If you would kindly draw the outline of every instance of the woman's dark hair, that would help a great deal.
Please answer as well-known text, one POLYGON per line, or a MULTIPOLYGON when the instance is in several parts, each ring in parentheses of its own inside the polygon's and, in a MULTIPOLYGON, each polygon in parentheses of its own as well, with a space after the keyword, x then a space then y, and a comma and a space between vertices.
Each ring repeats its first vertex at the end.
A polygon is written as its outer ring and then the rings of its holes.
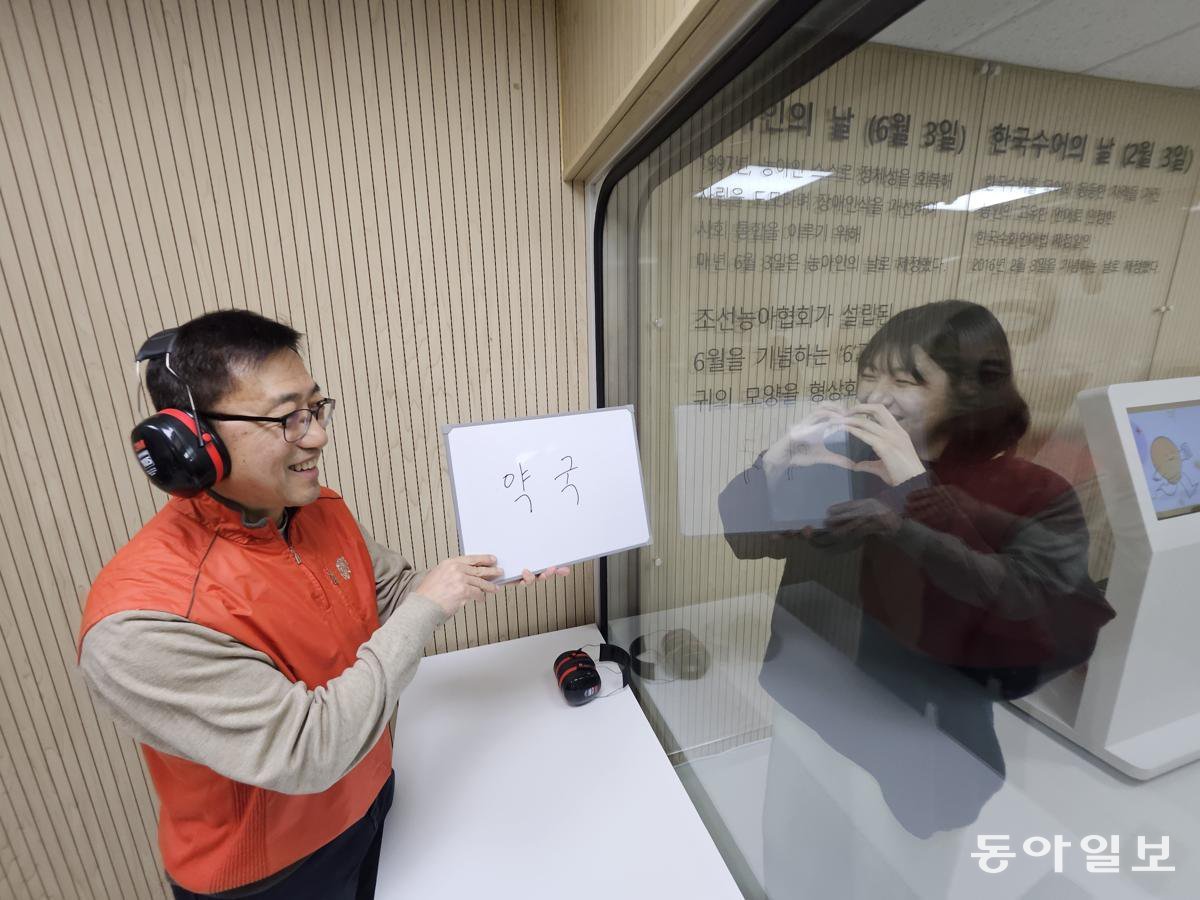
POLYGON ((870 339, 859 360, 859 374, 867 367, 893 372, 906 372, 923 382, 914 360, 914 347, 919 347, 949 375, 950 409, 948 417, 939 425, 936 436, 947 438, 943 459, 984 459, 1013 448, 1028 429, 1030 419, 1028 407, 1016 388, 1009 344, 1003 328, 993 314, 982 305, 953 298, 898 312, 870 339))
POLYGON ((180 326, 171 356, 171 367, 180 378, 171 375, 161 357, 147 362, 146 377, 147 390, 156 409, 175 408, 186 410, 190 408, 185 381, 190 388, 198 410, 208 410, 233 388, 239 370, 258 366, 275 353, 285 349, 298 352, 301 334, 289 326, 246 310, 223 310, 202 315, 180 326))

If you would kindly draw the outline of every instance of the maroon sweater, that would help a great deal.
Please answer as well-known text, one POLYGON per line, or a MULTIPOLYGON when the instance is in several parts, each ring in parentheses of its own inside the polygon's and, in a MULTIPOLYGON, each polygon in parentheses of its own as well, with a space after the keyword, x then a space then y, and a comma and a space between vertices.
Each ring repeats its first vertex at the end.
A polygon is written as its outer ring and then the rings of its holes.
MULTIPOLYGON (((904 644, 939 662, 964 668, 1043 667, 1060 670, 1083 661, 1092 651, 1099 628, 1115 615, 1087 573, 1088 533, 1078 498, 1069 484, 1055 473, 1009 453, 987 460, 967 462, 937 461, 926 474, 894 487, 875 477, 856 473, 856 497, 876 500, 898 517, 899 527, 887 535, 874 535, 854 542, 807 539, 796 533, 730 534, 726 538, 739 558, 774 557, 788 560, 779 591, 804 581, 824 582, 822 569, 847 550, 859 550, 858 598, 864 611, 904 644)), ((730 482, 719 499, 726 522, 736 503, 767 504, 767 483, 760 468, 753 467, 730 482)), ((803 479, 830 477, 829 467, 815 466, 796 470, 803 479)))

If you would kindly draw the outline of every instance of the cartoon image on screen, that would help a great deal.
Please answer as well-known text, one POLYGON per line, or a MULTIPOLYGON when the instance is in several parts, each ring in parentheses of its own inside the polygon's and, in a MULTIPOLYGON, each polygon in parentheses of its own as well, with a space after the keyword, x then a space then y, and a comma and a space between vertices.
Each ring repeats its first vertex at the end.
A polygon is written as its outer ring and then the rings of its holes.
POLYGON ((1163 519, 1200 511, 1200 460, 1195 457, 1192 447, 1200 447, 1200 401, 1134 408, 1128 411, 1141 466, 1157 517, 1163 519))

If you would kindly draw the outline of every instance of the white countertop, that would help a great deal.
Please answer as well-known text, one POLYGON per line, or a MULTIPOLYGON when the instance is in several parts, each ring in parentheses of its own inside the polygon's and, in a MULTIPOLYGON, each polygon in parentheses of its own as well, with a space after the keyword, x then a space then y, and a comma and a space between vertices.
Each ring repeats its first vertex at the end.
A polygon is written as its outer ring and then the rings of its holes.
MULTIPOLYGON (((396 796, 384 831, 377 887, 379 900, 481 897, 498 898, 702 897, 709 900, 742 896, 629 689, 573 709, 564 702, 552 672, 552 661, 564 650, 602 641, 592 625, 425 658, 399 703, 395 745, 396 796)), ((605 664, 602 694, 621 684, 605 664)))

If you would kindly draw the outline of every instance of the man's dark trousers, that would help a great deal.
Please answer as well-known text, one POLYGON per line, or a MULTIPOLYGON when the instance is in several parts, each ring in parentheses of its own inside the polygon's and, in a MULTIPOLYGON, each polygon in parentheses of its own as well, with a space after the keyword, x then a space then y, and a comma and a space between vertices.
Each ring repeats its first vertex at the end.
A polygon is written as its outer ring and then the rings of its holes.
MULTIPOLYGON (((393 772, 364 816, 336 838, 313 853, 285 878, 254 894, 232 893, 238 897, 246 897, 250 900, 373 900, 384 822, 392 803, 395 777, 393 772)), ((172 884, 175 900, 206 900, 226 897, 230 894, 203 895, 191 892, 172 884)))

